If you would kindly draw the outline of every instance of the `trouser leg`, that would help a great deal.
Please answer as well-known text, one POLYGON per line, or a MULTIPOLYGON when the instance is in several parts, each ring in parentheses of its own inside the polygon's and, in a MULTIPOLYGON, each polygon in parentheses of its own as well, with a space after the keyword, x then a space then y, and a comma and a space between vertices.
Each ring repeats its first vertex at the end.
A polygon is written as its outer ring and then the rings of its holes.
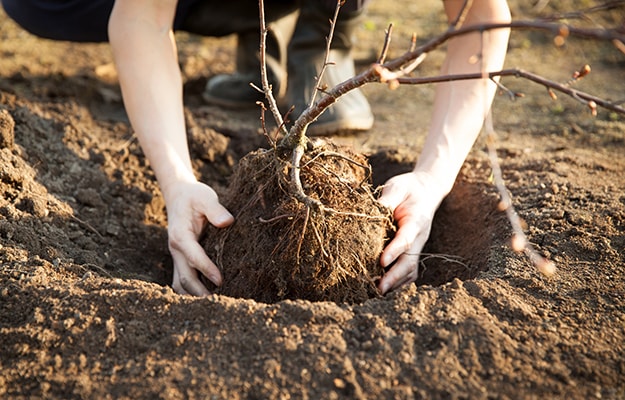
MULTIPOLYGON (((217 75, 208 81, 203 96, 208 103, 231 107, 256 107, 256 102, 264 100, 264 95, 251 87, 250 82, 261 87, 259 54, 260 30, 258 4, 257 0, 240 0, 230 4, 221 4, 200 3, 192 10, 184 24, 185 29, 197 33, 223 36, 232 33, 237 33, 236 68, 235 73, 217 75)), ((282 97, 286 90, 287 68, 287 47, 297 21, 298 7, 297 0, 266 0, 265 5, 265 21, 269 30, 266 39, 266 62, 269 81, 276 97, 282 97)))
MULTIPOLYGON (((2 5, 8 15, 24 29, 37 36, 49 39, 79 42, 108 42, 108 22, 115 0, 53 1, 47 0, 2 0, 2 5)), ((200 0, 179 0, 177 7, 176 18, 174 24, 174 29, 180 29, 184 18, 192 7, 200 0)), ((215 0, 211 0, 215 3, 222 3, 215 0)))
MULTIPOLYGON (((316 87, 327 87, 331 88, 355 75, 354 61, 351 53, 355 30, 359 27, 366 1, 358 0, 348 0, 340 10, 334 33, 329 59, 332 64, 327 66, 321 81, 316 82, 325 61, 326 41, 330 27, 329 21, 333 16, 337 1, 329 0, 303 2, 299 19, 289 47, 288 72, 289 78, 286 105, 295 107, 293 115, 298 116, 310 103, 312 94, 316 87)), ((309 135, 319 135, 333 133, 337 131, 358 131, 370 129, 373 123, 373 115, 366 99, 359 89, 355 89, 344 95, 318 118, 308 129, 309 135)))

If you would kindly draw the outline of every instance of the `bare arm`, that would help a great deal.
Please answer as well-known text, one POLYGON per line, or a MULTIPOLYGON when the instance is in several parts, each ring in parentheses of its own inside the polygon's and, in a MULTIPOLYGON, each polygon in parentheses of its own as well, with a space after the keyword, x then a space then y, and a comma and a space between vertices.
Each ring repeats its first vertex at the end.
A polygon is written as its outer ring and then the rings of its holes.
MULTIPOLYGON (((430 233, 433 216, 443 199, 451 190, 457 175, 480 131, 496 91, 496 85, 487 79, 442 83, 437 86, 431 125, 421 154, 413 172, 392 178, 386 184, 380 201, 393 209, 399 228, 395 237, 386 248, 381 257, 381 265, 388 266, 396 262, 382 279, 379 286, 382 293, 415 280, 418 274, 419 255, 430 233)), ((506 53, 509 30, 501 29, 480 34, 475 33, 455 38, 449 42, 447 56, 442 67, 442 74, 472 73, 498 70, 502 68, 506 53)), ((505 0, 474 0, 463 26, 495 22, 510 22, 510 13, 505 0)), ((462 8, 464 0, 444 0, 445 10, 450 21, 454 20, 462 8)))
MULTIPOLYGON (((415 171, 428 173, 440 182, 445 196, 450 191, 457 175, 480 131, 491 104, 497 88, 492 81, 485 79, 450 82, 439 84, 436 93, 431 127, 415 171)), ((486 32, 482 35, 477 32, 451 40, 448 47, 448 55, 442 67, 441 75, 453 74, 474 73, 500 70, 503 66, 507 48, 508 30, 496 30, 486 32)), ((465 22, 466 26, 495 22, 509 22, 511 17, 505 0, 491 0, 485 1, 475 0, 465 22)), ((459 14, 463 1, 458 0, 448 0, 444 2, 447 15, 450 22, 459 14)))
POLYGON ((200 295, 209 293, 198 279, 198 271, 217 284, 221 284, 221 276, 214 264, 210 261, 197 241, 199 235, 207 220, 217 226, 226 226, 232 222, 232 217, 219 203, 216 195, 211 188, 198 182, 193 174, 186 137, 183 108, 181 77, 177 61, 177 52, 172 30, 177 1, 173 0, 116 0, 109 22, 109 36, 118 73, 126 110, 144 152, 154 170, 167 205, 168 219, 169 246, 174 260, 174 289, 179 292, 200 295))

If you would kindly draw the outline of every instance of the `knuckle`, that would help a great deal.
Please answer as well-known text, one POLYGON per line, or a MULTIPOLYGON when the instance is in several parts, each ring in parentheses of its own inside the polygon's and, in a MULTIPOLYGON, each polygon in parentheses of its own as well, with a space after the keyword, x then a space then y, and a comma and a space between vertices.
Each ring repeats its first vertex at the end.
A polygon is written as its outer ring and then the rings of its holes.
POLYGON ((413 282, 417 280, 419 276, 419 270, 418 257, 416 257, 412 266, 407 276, 409 280, 409 282, 413 282))
POLYGON ((175 249, 179 249, 180 246, 183 241, 184 234, 179 229, 171 228, 170 228, 168 232, 168 241, 170 248, 172 247, 175 249))
POLYGON ((188 292, 190 287, 191 287, 191 282, 192 280, 187 276, 181 276, 179 281, 180 287, 188 292))

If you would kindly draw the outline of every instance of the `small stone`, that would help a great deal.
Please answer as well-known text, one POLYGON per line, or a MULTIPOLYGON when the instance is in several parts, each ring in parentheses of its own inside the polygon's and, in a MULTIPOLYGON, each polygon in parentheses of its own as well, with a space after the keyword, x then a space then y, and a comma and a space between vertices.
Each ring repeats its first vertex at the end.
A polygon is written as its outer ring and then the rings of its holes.
POLYGON ((344 389, 346 386, 345 382, 341 379, 339 378, 335 378, 334 380, 334 384, 336 388, 340 389, 344 389))
POLYGON ((0 109, 0 149, 5 148, 12 149, 14 145, 14 131, 15 123, 12 117, 8 111, 4 109, 0 109))

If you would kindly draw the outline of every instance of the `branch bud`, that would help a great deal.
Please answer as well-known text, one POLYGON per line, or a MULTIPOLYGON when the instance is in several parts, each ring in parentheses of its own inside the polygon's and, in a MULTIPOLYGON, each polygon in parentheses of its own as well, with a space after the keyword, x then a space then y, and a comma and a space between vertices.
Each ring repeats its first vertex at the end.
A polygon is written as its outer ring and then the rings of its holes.
POLYGON ((591 69, 589 65, 587 64, 581 68, 573 73, 573 79, 580 79, 584 77, 590 73, 591 71, 591 69))
POLYGON ((586 63, 579 71, 579 78, 581 78, 587 75, 591 72, 591 69, 589 65, 587 64, 586 63))
POLYGON ((557 100, 557 96, 554 91, 550 88, 548 90, 549 95, 553 100, 557 100))
POLYGON ((521 235, 517 234, 513 234, 511 240, 511 245, 512 249, 516 252, 521 252, 525 249, 526 245, 526 239, 521 235))
POLYGON ((568 26, 564 25, 561 25, 558 30, 558 34, 554 37, 554 43, 557 47, 561 47, 565 44, 565 40, 569 35, 570 32, 568 26))
POLYGON ((543 257, 540 257, 534 261, 537 268, 540 273, 547 277, 550 277, 554 275, 556 271, 556 267, 554 263, 551 261, 543 257))

